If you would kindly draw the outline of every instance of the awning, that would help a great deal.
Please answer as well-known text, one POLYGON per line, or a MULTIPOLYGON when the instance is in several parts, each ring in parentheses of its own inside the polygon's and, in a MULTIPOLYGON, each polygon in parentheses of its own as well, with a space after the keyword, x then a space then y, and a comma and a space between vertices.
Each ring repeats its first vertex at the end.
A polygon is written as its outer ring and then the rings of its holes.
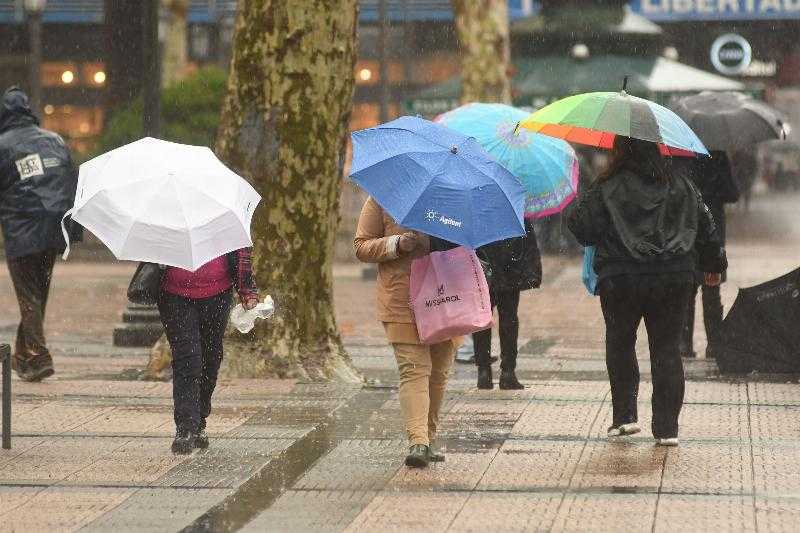
MULTIPOLYGON (((596 91, 614 91, 622 89, 623 76, 629 76, 628 93, 665 103, 672 95, 705 91, 742 91, 746 88, 742 83, 661 57, 643 57, 612 55, 600 55, 581 60, 565 56, 549 56, 518 59, 514 61, 516 72, 513 82, 514 104, 520 106, 539 107, 553 100, 575 94, 596 91)), ((450 104, 459 100, 461 93, 461 81, 459 76, 422 91, 406 102, 407 111, 424 115, 435 114, 453 108, 450 104)))

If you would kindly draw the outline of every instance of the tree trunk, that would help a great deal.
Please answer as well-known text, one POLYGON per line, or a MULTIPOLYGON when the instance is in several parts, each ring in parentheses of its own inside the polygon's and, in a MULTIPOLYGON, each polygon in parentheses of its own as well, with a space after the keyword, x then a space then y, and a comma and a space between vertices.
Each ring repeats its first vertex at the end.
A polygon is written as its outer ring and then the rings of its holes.
POLYGON ((511 85, 509 77, 510 63, 510 45, 507 0, 451 0, 455 18, 456 28, 462 55, 462 103, 477 102, 494 102, 511 103, 511 85))
POLYGON ((168 17, 165 29, 162 69, 162 87, 168 87, 183 79, 188 74, 188 52, 187 19, 190 0, 161 0, 161 4, 168 17))
POLYGON ((332 261, 345 149, 353 97, 356 44, 357 0, 330 0, 323 2, 308 0, 241 0, 239 4, 227 94, 216 148, 220 158, 252 183, 264 198, 253 220, 254 267, 262 294, 271 293, 276 301, 277 314, 269 321, 260 321, 250 335, 234 335, 226 355, 231 376, 273 376, 356 381, 360 379, 344 350, 334 317, 332 261))

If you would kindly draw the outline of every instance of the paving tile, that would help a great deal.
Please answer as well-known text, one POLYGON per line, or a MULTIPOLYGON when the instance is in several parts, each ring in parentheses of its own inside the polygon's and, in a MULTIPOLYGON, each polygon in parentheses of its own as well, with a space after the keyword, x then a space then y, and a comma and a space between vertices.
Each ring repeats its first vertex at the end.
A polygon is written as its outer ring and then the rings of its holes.
POLYGON ((477 486, 498 450, 490 450, 485 452, 455 453, 447 451, 445 463, 432 463, 425 469, 400 468, 386 486, 386 490, 392 491, 437 490, 472 490, 477 486))
POLYGON ((0 466, 0 483, 20 483, 24 482, 47 483, 51 484, 60 481, 73 474, 86 468, 102 457, 123 446, 129 439, 123 438, 56 437, 47 437, 42 444, 31 448, 17 457, 12 461, 0 466))
POLYGON ((683 524, 693 532, 702 533, 741 532, 755 532, 755 514, 752 496, 707 496, 662 494, 659 499, 654 531, 668 533, 675 531, 677 524, 683 524))
POLYGON ((611 491, 634 488, 657 491, 660 484, 665 457, 667 450, 649 443, 601 441, 587 443, 586 448, 581 456, 577 466, 571 487, 576 488, 599 488, 611 491))
POLYGON ((571 382, 550 381, 540 384, 535 384, 530 387, 534 400, 561 400, 584 401, 602 401, 609 393, 609 386, 607 382, 603 381, 593 381, 571 382))
POLYGON ((514 426, 511 432, 511 438, 520 439, 545 438, 553 439, 564 438, 582 439, 588 436, 594 422, 600 412, 606 408, 603 404, 595 402, 565 401, 549 401, 543 402, 534 400, 514 426))
POLYGON ((104 514, 87 523, 81 532, 104 533, 111 531, 130 532, 178 531, 189 525, 209 509, 223 500, 232 493, 232 489, 166 489, 148 488, 134 491, 115 507, 104 514))
POLYGON ((791 405, 796 406, 800 405, 800 394, 798 394, 798 385, 795 383, 773 383, 753 382, 747 384, 749 395, 749 400, 752 405, 791 405))
POLYGON ((683 440, 692 439, 714 439, 744 441, 749 440, 748 419, 747 405, 718 405, 684 404, 679 421, 680 429, 680 436, 683 440))
POLYGON ((723 404, 747 404, 748 395, 747 390, 747 385, 744 383, 734 383, 699 381, 686 381, 684 403, 723 404))
POLYGON ((796 496, 789 498, 773 498, 757 497, 755 502, 756 514, 756 522, 759 532, 778 533, 793 531, 797 531, 800 520, 800 497, 796 496))
POLYGON ((800 421, 800 406, 773 406, 755 405, 750 407, 750 421, 753 441, 765 441, 784 440, 797 442, 800 435, 798 421, 800 421))
POLYGON ((524 494, 513 492, 477 492, 472 494, 453 522, 449 530, 455 532, 465 532, 485 533, 489 531, 520 532, 544 532, 550 530, 563 497, 561 493, 524 494))
POLYGON ((657 494, 570 494, 565 497, 554 523, 553 532, 651 532, 656 505, 657 494))
POLYGON ((260 470, 294 442, 290 439, 217 439, 209 449, 191 454, 190 460, 183 462, 168 472, 153 484, 159 487, 232 488, 238 486, 260 470))
POLYGON ((469 498, 469 492, 383 492, 376 496, 345 530, 352 533, 367 531, 393 531, 416 532, 445 531, 469 498))
POLYGON ((20 434, 38 434, 43 433, 56 434, 71 430, 114 410, 114 407, 97 407, 82 405, 71 405, 60 400, 49 402, 26 414, 22 417, 15 417, 13 421, 13 432, 20 434))
POLYGON ((683 442, 679 447, 667 451, 662 486, 662 492, 713 494, 753 494, 753 478, 749 445, 737 444, 683 442))
POLYGON ((578 460, 585 446, 583 442, 543 441, 506 441, 498 452, 478 485, 477 490, 512 490, 519 491, 545 488, 550 489, 567 488, 578 460))
POLYGON ((347 440, 339 444, 319 461, 295 484, 294 488, 308 490, 381 490, 402 465, 406 449, 405 440, 347 440))
POLYGON ((761 495, 767 494, 776 496, 791 495, 796 495, 800 493, 800 449, 795 444, 791 446, 773 446, 758 444, 753 444, 753 464, 756 492, 761 495))
MULTIPOLYGON (((3 515, 0 530, 7 531, 75 531, 112 509, 131 495, 134 491, 127 489, 49 487, 40 491, 10 512, 3 515)), ((1 491, 0 495, 6 496, 1 491)))
POLYGON ((290 490, 281 496, 272 506, 243 528, 243 532, 283 531, 292 532, 338 532, 344 530, 367 506, 379 494, 374 491, 354 491, 346 490, 328 491, 306 490, 290 490))

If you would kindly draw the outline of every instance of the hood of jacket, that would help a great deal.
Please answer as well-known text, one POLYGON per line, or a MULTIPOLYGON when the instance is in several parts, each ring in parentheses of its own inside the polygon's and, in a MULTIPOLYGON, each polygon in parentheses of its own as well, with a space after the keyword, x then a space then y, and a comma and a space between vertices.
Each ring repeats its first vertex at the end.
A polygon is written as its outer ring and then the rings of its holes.
POLYGON ((22 90, 17 87, 12 87, 4 92, 2 99, 2 106, 0 106, 0 135, 10 130, 35 125, 39 125, 39 121, 30 108, 28 96, 22 90))

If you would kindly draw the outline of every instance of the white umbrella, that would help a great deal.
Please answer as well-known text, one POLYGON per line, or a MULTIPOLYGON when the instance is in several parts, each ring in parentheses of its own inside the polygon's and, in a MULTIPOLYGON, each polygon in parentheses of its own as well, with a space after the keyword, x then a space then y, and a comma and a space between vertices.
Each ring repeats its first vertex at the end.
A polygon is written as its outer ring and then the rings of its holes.
POLYGON ((182 268, 193 271, 213 259, 231 251, 252 245, 250 226, 254 210, 262 198, 251 185, 220 162, 209 148, 179 144, 148 137, 103 154, 81 165, 74 207, 67 214, 99 238, 118 259, 153 262, 182 268))

